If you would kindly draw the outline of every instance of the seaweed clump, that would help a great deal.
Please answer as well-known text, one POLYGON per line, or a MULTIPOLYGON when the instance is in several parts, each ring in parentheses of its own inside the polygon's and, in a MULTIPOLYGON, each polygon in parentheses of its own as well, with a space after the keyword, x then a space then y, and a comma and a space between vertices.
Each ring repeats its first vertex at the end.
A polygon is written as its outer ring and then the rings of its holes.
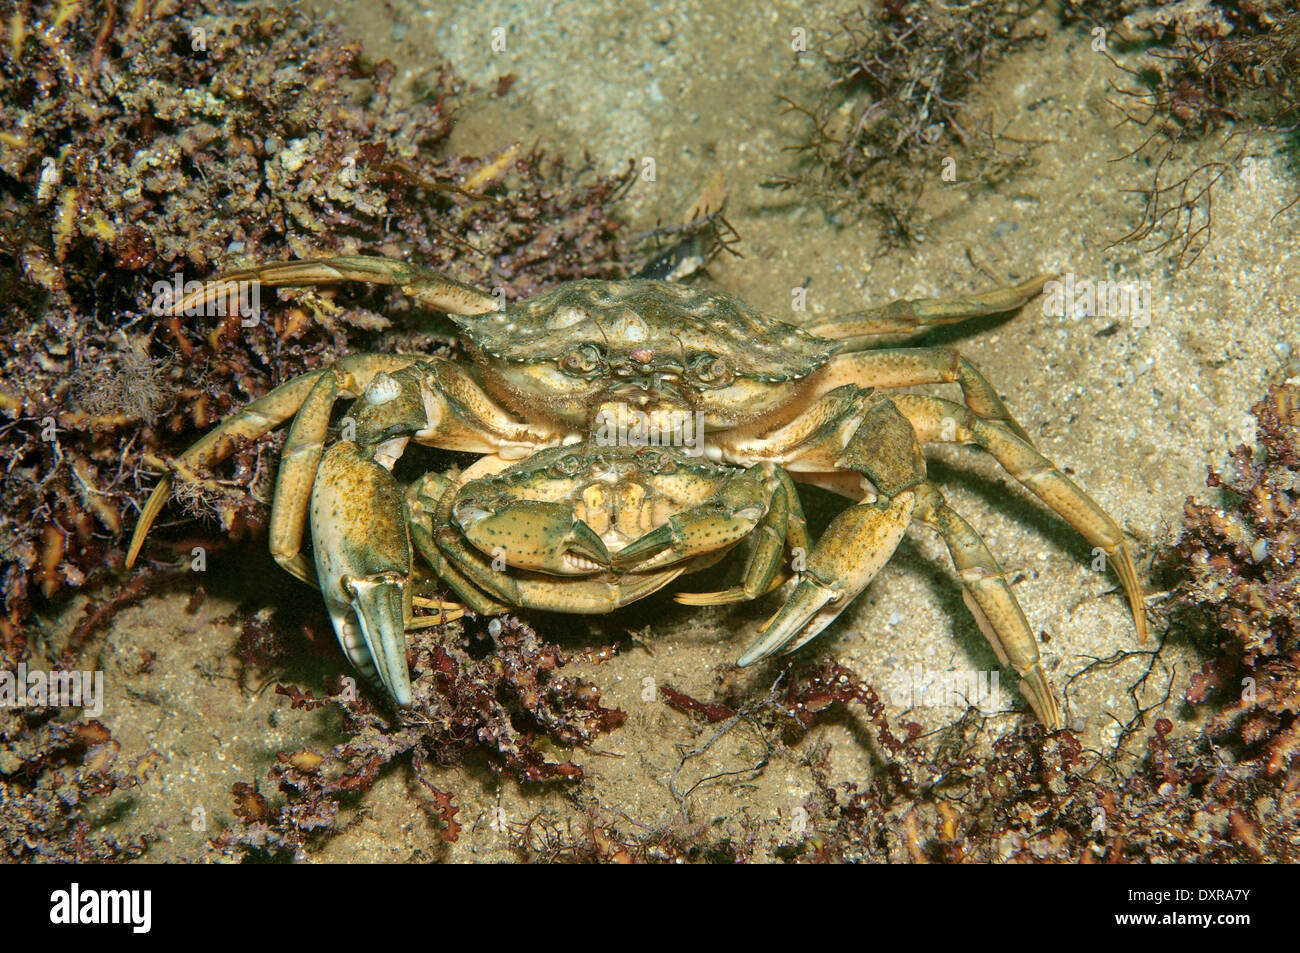
MULTIPOLYGON (((980 751, 989 719, 973 707, 958 721, 930 733, 913 721, 894 728, 877 693, 845 667, 832 661, 794 674, 787 686, 759 704, 741 709, 729 698, 704 703, 675 691, 665 699, 673 707, 709 722, 722 722, 713 739, 743 720, 762 731, 771 754, 780 744, 790 751, 812 725, 843 713, 862 718, 882 758, 867 781, 833 782, 828 744, 801 755, 816 788, 801 805, 806 823, 765 831, 745 818, 737 831, 682 821, 630 832, 592 806, 576 831, 534 819, 512 831, 517 853, 526 860, 626 862, 746 862, 760 858, 792 863, 888 862, 893 863, 1015 863, 1293 862, 1299 858, 1293 834, 1300 821, 1300 768, 1295 764, 1293 734, 1274 734, 1271 741, 1240 722, 1237 706, 1223 708, 1210 735, 1177 736, 1168 717, 1141 727, 1142 757, 1131 764, 1088 749, 1069 729, 1048 735, 1038 724, 1019 725, 993 741, 991 752, 980 751), (1244 750, 1256 754, 1231 765, 1212 741, 1238 731, 1254 739, 1244 750)), ((1270 657, 1252 672, 1272 685, 1257 696, 1282 733, 1294 727, 1297 659, 1270 657)), ((1199 703, 1204 683, 1195 682, 1186 700, 1199 703)), ((1282 610, 1295 614, 1295 600, 1282 610)))
POLYGON ((57 709, 40 705, 20 708, 0 707, 0 851, 9 861, 84 863, 116 861, 138 857, 146 852, 150 837, 118 838, 98 831, 97 817, 111 805, 117 805, 145 780, 158 758, 151 752, 127 764, 120 757, 120 745, 101 722, 94 720, 56 721, 57 709))
MULTIPOLYGON (((1300 122, 1300 11, 1284 0, 1222 0, 1204 4, 1166 3, 1122 19, 1128 44, 1143 46, 1143 53, 1131 66, 1111 59, 1132 78, 1132 88, 1120 88, 1114 104, 1143 134, 1131 153, 1153 168, 1150 184, 1137 190, 1144 204, 1137 224, 1118 241, 1150 242, 1155 250, 1171 252, 1178 267, 1192 264, 1212 241, 1215 191, 1232 181, 1227 177, 1234 172, 1250 183, 1255 139, 1266 133, 1291 133, 1300 122), (1222 140, 1214 144, 1222 157, 1203 162, 1197 155, 1203 142, 1217 134, 1222 140)), ((1100 4, 1085 12, 1105 21, 1130 13, 1126 4, 1100 4)), ((1300 196, 1275 213, 1275 217, 1300 201, 1300 196)))
POLYGON ((918 205, 931 174, 951 183, 992 185, 1030 162, 1031 143, 1016 141, 994 130, 992 117, 977 119, 966 115, 968 94, 993 63, 1035 35, 1020 28, 1036 3, 981 0, 955 7, 940 3, 896 0, 875 5, 870 14, 860 9, 837 17, 838 29, 821 44, 831 79, 817 104, 809 106, 786 100, 789 109, 803 114, 811 123, 810 133, 799 149, 804 155, 804 170, 769 181, 769 187, 810 186, 839 205, 854 202, 870 211, 887 246, 906 247, 918 240, 918 205), (964 155, 962 176, 955 176, 955 152, 964 155))
POLYGON ((1259 426, 1259 451, 1243 445, 1234 450, 1224 470, 1211 472, 1207 484, 1220 489, 1225 501, 1219 505, 1186 501, 1187 528, 1175 549, 1187 578, 1179 588, 1180 605, 1214 635, 1215 655, 1194 678, 1187 700, 1195 704, 1221 703, 1207 725, 1207 736, 1230 748, 1237 759, 1260 777, 1294 785, 1300 780, 1300 621, 1300 386, 1291 381, 1275 384, 1253 410, 1259 426))
POLYGON ((531 628, 505 615, 492 621, 475 638, 448 639, 451 627, 435 637, 429 629, 410 633, 413 703, 395 723, 357 693, 351 680, 340 681, 326 697, 283 685, 276 687, 297 708, 335 707, 342 715, 345 739, 324 755, 311 749, 280 753, 269 777, 283 801, 275 806, 252 785, 240 782, 233 787, 236 818, 212 844, 227 857, 262 860, 306 856, 308 848, 333 833, 339 809, 372 787, 384 765, 405 757, 427 796, 423 803, 439 825, 442 840, 456 842, 460 829, 452 794, 435 787, 430 766, 457 764, 470 757, 483 758, 493 770, 526 782, 571 782, 583 778, 582 767, 560 754, 617 728, 626 720, 622 711, 601 706, 599 689, 564 670, 584 664, 596 664, 614 655, 616 646, 571 653, 542 641, 531 628))
MULTIPOLYGON (((218 308, 179 318, 166 313, 169 289, 247 264, 326 254, 410 254, 414 260, 512 296, 567 278, 622 275, 619 223, 609 209, 626 180, 571 171, 562 162, 509 145, 484 158, 447 151, 457 87, 448 70, 433 67, 426 96, 400 110, 391 104, 392 63, 367 60, 360 48, 298 10, 214 0, 113 0, 103 3, 45 1, 21 3, 0 25, 0 295, 8 305, 0 319, 7 350, 0 376, 0 494, 0 569, 4 598, 0 638, 20 659, 33 600, 97 582, 122 561, 121 534, 147 490, 148 470, 157 470, 211 424, 293 376, 330 363, 347 350, 431 349, 429 333, 381 336, 393 301, 385 290, 283 292, 254 319, 218 308)), ((229 477, 196 475, 179 489, 192 511, 217 517, 224 537, 244 536, 260 526, 274 436, 237 451, 229 477)))

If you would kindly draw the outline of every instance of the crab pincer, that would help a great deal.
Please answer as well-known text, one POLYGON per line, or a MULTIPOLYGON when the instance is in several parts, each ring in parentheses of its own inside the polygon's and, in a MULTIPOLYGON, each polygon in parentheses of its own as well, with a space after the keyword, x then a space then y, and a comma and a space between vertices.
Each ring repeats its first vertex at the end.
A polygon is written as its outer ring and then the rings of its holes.
POLYGON ((403 493, 391 473, 354 442, 342 441, 326 449, 316 474, 311 498, 310 519, 318 580, 336 633, 344 652, 363 675, 379 679, 397 704, 407 706, 413 701, 406 653, 405 627, 411 615, 411 575, 412 553, 405 514, 403 493))
POLYGON ((587 575, 610 566, 611 556, 604 542, 586 523, 575 516, 572 506, 555 502, 519 500, 493 505, 471 498, 457 499, 453 509, 453 519, 470 542, 483 553, 490 555, 500 554, 510 566, 558 575, 587 575))

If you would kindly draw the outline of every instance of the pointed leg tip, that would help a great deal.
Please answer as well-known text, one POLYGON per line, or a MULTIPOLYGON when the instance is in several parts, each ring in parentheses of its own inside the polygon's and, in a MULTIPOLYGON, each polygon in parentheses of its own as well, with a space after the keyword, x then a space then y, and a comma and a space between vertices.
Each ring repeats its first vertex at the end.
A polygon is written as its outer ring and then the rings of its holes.
POLYGON ((1029 292, 1030 296, 1036 295, 1042 291, 1049 282, 1055 281, 1059 281, 1059 275, 1054 272, 1043 272, 1026 281, 1022 286, 1029 292))
POLYGON ((127 570, 134 567, 150 530, 169 498, 173 480, 170 472, 165 472, 151 493, 142 510, 129 543, 124 565, 127 570))
POLYGON ((1132 557, 1126 545, 1120 545, 1113 556, 1111 562, 1128 599, 1137 634, 1138 645, 1145 644, 1149 636, 1149 630, 1143 591, 1132 557))
POLYGON ((1050 733, 1064 729, 1064 723, 1049 681, 1039 665, 1024 674, 1019 687, 1021 692, 1028 701, 1037 718, 1050 733))
POLYGON ((1025 428, 1014 419, 1009 418, 1005 422, 1009 429, 1017 436, 1032 448, 1035 443, 1025 428))

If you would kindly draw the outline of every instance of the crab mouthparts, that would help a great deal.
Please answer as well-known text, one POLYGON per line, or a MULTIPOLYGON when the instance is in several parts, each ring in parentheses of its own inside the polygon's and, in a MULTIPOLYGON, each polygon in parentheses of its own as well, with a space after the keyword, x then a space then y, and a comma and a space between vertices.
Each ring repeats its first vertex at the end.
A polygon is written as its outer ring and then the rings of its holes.
POLYGON ((612 383, 607 392, 608 396, 612 399, 637 403, 643 406, 652 402, 668 402, 685 405, 685 401, 676 385, 676 378, 659 372, 649 376, 640 376, 618 380, 612 383))

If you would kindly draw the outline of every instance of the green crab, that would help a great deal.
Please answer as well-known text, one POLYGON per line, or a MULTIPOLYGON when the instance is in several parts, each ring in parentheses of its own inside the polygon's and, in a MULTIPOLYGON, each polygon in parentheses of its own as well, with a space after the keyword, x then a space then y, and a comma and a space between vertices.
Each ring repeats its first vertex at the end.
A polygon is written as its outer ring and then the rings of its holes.
MULTIPOLYGON (((282 567, 322 591, 341 644, 359 671, 377 677, 400 706, 411 701, 404 632, 448 617, 435 592, 440 581, 478 614, 524 608, 597 614, 627 605, 740 549, 745 560, 738 585, 716 592, 675 594, 680 603, 708 605, 758 598, 793 578, 793 586, 738 663, 743 666, 800 647, 830 624, 872 580, 914 519, 935 528, 949 547, 970 609, 1001 662, 1019 672, 1022 692, 1048 729, 1063 723, 1032 632, 1003 572, 979 535, 928 479, 922 446, 942 441, 979 446, 1104 553, 1127 595, 1141 642, 1147 633, 1142 590, 1124 534, 1104 510, 1038 451, 980 371, 953 347, 866 349, 876 343, 896 343, 940 324, 1017 309, 1038 293, 1051 275, 965 298, 912 300, 834 316, 804 328, 761 314, 732 295, 648 279, 570 282, 509 305, 444 275, 379 257, 340 257, 260 266, 224 276, 174 306, 181 312, 244 280, 285 287, 360 281, 396 286, 420 304, 447 314, 462 332, 467 362, 417 355, 354 355, 285 383, 222 423, 179 457, 174 468, 185 475, 210 466, 290 419, 272 506, 269 549, 282 567), (409 486, 399 486, 391 470, 409 442, 481 455, 464 473, 426 473, 409 486), (854 500, 815 541, 805 528, 796 483, 819 485, 854 500), (964 401, 892 391, 903 386, 957 383, 964 401), (351 398, 339 440, 330 441, 334 405, 351 398), (309 525, 314 560, 302 552, 309 525)), ((153 492, 136 527, 126 561, 130 567, 171 489, 167 473, 153 492)))

